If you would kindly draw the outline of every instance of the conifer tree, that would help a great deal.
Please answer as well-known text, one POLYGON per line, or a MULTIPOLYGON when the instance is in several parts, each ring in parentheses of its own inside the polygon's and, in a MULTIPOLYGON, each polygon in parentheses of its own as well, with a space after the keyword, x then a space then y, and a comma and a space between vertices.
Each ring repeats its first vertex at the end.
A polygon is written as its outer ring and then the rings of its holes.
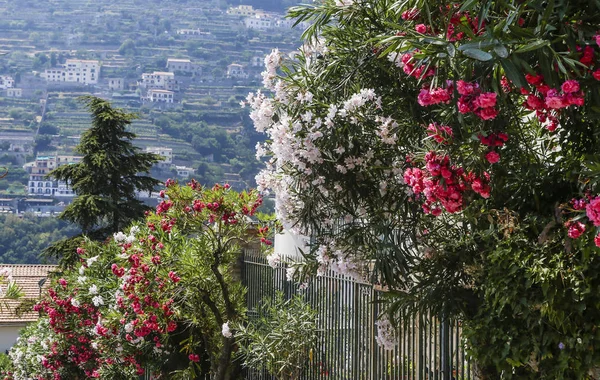
MULTIPOLYGON (((131 142, 135 135, 125 129, 137 116, 112 107, 108 101, 91 96, 81 98, 92 115, 92 126, 82 134, 80 142, 75 151, 84 157, 77 163, 58 167, 49 174, 53 179, 66 182, 77 195, 71 204, 67 206, 59 217, 80 226, 84 234, 96 239, 103 239, 107 236, 120 230, 134 220, 142 217, 147 208, 136 196, 138 192, 151 192, 160 181, 146 175, 154 163, 159 161, 160 157, 154 154, 140 152, 131 142)), ((74 251, 73 239, 58 242, 46 250, 46 256, 62 257, 62 262, 67 266, 74 251)))

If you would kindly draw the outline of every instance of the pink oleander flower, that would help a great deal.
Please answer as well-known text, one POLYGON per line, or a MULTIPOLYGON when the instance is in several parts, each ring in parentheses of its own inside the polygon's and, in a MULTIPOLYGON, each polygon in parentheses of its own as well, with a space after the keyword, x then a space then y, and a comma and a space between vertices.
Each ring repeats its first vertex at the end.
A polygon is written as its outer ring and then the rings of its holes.
POLYGON ((478 107, 483 108, 494 107, 496 104, 497 98, 497 94, 493 92, 489 92, 487 93, 483 93, 481 94, 475 99, 474 104, 478 107))
POLYGON ((565 94, 570 93, 578 92, 580 90, 580 86, 578 82, 575 80, 569 80, 565 82, 564 82, 561 87, 562 90, 565 94))
POLYGON ((417 99, 419 104, 422 106, 428 106, 434 104, 433 98, 432 97, 430 91, 426 89, 422 89, 419 94, 417 99))
POLYGON ((594 241, 594 242, 597 247, 600 247, 600 234, 599 234, 595 236, 594 241))
POLYGON ((427 32, 427 28, 426 25, 422 24, 419 24, 415 26, 415 30, 419 33, 424 34, 427 32))
POLYGON ((578 92, 576 93, 570 93, 566 94, 563 98, 563 102, 565 103, 565 106, 569 105, 582 106, 585 104, 585 100, 584 96, 582 92, 578 92))
POLYGON ((538 75, 526 74, 525 77, 526 81, 530 84, 536 86, 541 85, 543 82, 543 77, 542 75, 538 75))
POLYGON ((527 98, 526 102, 530 109, 534 110, 543 109, 545 105, 543 101, 538 97, 534 95, 530 94, 527 98))
POLYGON ((597 80, 600 81, 600 68, 598 69, 592 73, 593 77, 597 80))
POLYGON ((481 119, 486 120, 491 120, 496 118, 499 112, 498 110, 492 107, 486 107, 488 108, 483 108, 477 111, 476 113, 481 119))
POLYGON ((564 108, 565 106, 562 97, 558 96, 548 96, 545 101, 547 107, 553 109, 557 109, 564 108))
POLYGON ((404 11, 401 15, 401 18, 404 20, 412 20, 416 19, 419 15, 419 10, 415 8, 412 9, 404 11))
POLYGON ((451 91, 447 89, 441 88, 435 88, 431 90, 426 89, 422 89, 418 96, 418 103, 422 106, 427 106, 436 104, 441 103, 447 103, 452 99, 451 91))
POLYGON ((590 221, 592 221, 595 226, 600 226, 600 197, 595 197, 597 198, 592 199, 586 207, 586 214, 590 221))
POLYGON ((571 202, 573 209, 577 210, 581 210, 585 209, 587 204, 587 200, 585 198, 579 199, 575 199, 575 198, 571 200, 571 202))
POLYGON ((482 179, 480 178, 476 178, 472 181, 471 186, 474 192, 475 192, 481 196, 486 199, 490 197, 491 190, 490 186, 482 179))
POLYGON ((461 95, 469 95, 473 93, 477 87, 473 84, 462 80, 458 80, 456 84, 457 86, 457 92, 461 95))
POLYGON ((578 239, 585 231, 585 226, 583 223, 579 222, 567 222, 568 224, 568 236, 573 239, 578 239))
POLYGON ((485 156, 486 160, 491 164, 494 164, 500 161, 500 156, 497 152, 493 151, 489 151, 485 156))
POLYGON ((593 46, 587 45, 589 46, 585 46, 583 55, 582 56, 579 61, 586 66, 589 66, 593 64, 594 60, 594 50, 593 46))
POLYGON ((443 143, 448 144, 453 136, 453 131, 451 127, 442 125, 438 125, 437 123, 431 123, 427 128, 427 132, 429 136, 433 137, 434 140, 439 143, 443 143))

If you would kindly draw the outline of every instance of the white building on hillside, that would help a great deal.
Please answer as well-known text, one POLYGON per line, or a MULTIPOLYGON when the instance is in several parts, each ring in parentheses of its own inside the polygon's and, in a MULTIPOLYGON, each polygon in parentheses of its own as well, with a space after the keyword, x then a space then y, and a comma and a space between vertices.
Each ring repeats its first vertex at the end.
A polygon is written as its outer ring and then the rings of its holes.
POLYGON ((236 7, 231 7, 227 10, 226 14, 233 16, 241 16, 252 17, 263 12, 260 10, 255 9, 250 5, 240 5, 236 7))
POLYGON ((29 176, 28 187, 28 194, 40 196, 64 196, 71 197, 76 194, 69 188, 67 183, 61 181, 57 181, 47 177, 48 173, 57 167, 68 164, 77 163, 81 161, 82 157, 78 156, 72 156, 61 155, 57 156, 38 156, 35 161, 24 165, 24 169, 28 172, 29 176))
POLYGON ((176 33, 177 33, 177 35, 184 39, 207 40, 214 40, 216 39, 214 35, 210 32, 204 31, 200 29, 178 29, 176 33))
POLYGON ((198 73, 201 71, 201 67, 198 64, 192 63, 190 59, 186 59, 168 58, 166 67, 169 72, 173 72, 178 71, 186 73, 198 73))
POLYGON ((177 176, 183 178, 188 178, 194 175, 195 173, 195 169, 189 167, 183 166, 175 166, 175 169, 177 173, 177 176))
POLYGON ((258 16, 249 17, 244 20, 244 23, 247 28, 261 30, 266 30, 274 28, 276 25, 271 18, 257 15, 258 16))
POLYGON ((146 96, 143 100, 151 102, 174 103, 174 92, 172 91, 157 89, 149 89, 146 96))
POLYGON ((4 89, 13 88, 15 84, 13 77, 5 75, 0 75, 0 89, 4 89))
POLYGON ((62 82, 88 84, 97 84, 100 74, 100 62, 96 60, 67 59, 66 63, 60 67, 48 69, 41 76, 49 82, 62 82))
POLYGON ((244 67, 243 65, 233 63, 227 66, 227 77, 230 78, 238 78, 243 79, 248 78, 248 74, 245 72, 244 67))
POLYGON ((20 88, 8 88, 6 91, 6 96, 8 97, 12 97, 19 98, 23 96, 22 89, 20 88))
POLYGON ((178 84, 175 78, 174 73, 170 72, 154 72, 152 73, 146 73, 142 74, 142 79, 138 83, 141 88, 146 89, 159 89, 173 91, 178 91, 178 84))
POLYGON ((159 168, 163 169, 167 169, 171 167, 173 160, 173 151, 171 148, 163 147, 147 147, 146 150, 147 153, 151 153, 162 156, 162 160, 156 164, 159 168))

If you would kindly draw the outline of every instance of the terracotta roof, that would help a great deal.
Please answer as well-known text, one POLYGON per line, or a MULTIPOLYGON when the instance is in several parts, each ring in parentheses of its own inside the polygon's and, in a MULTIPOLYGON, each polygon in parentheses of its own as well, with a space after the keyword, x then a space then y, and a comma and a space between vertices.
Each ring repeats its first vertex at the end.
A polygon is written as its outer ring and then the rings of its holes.
MULTIPOLYGON (((18 323, 31 322, 37 320, 39 314, 32 310, 19 316, 15 315, 14 309, 21 304, 24 300, 31 299, 37 300, 40 294, 39 281, 48 277, 49 272, 56 270, 57 265, 28 265, 6 264, 0 264, 0 270, 3 268, 11 268, 13 279, 22 289, 25 294, 20 300, 10 300, 0 299, 0 324, 11 323, 18 323)), ((42 294, 50 284, 50 280, 47 280, 42 287, 42 294)), ((5 288, 5 283, 1 286, 5 288)))

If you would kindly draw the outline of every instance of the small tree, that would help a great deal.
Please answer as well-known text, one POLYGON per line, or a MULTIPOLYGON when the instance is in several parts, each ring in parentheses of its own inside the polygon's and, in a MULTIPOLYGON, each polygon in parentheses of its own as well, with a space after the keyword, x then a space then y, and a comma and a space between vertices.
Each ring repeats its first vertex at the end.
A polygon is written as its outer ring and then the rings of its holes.
POLYGON ((265 369, 272 375, 281 380, 290 380, 299 379, 316 344, 317 338, 316 312, 298 295, 288 300, 283 300, 283 295, 280 291, 273 302, 268 298, 260 309, 260 314, 257 320, 249 322, 247 326, 239 326, 236 336, 240 344, 240 357, 244 359, 244 366, 258 370, 265 369))
MULTIPOLYGON (((148 173, 153 164, 159 161, 159 156, 141 152, 131 143, 135 135, 125 129, 136 116, 119 109, 113 108, 109 102, 92 96, 87 96, 82 98, 92 115, 92 127, 82 134, 80 143, 76 148, 76 152, 84 156, 80 163, 59 166, 49 174, 54 179, 67 182, 77 195, 73 202, 65 208, 60 218, 79 225, 84 234, 100 239, 120 230, 135 220, 141 218, 148 209, 137 197, 137 192, 151 192, 160 181, 138 173, 148 173)), ((56 243, 46 251, 47 255, 60 257, 68 251, 74 252, 67 239, 56 243)), ((63 261, 67 263, 72 261, 72 256, 66 256, 63 261)))
POLYGON ((236 340, 229 328, 244 319, 245 289, 235 272, 242 246, 245 242, 263 242, 267 248, 272 242, 267 240, 268 228, 255 228, 252 217, 262 201, 255 191, 236 193, 228 185, 203 188, 194 180, 187 186, 180 186, 169 180, 165 191, 160 194, 165 198, 157 207, 155 213, 148 213, 144 224, 136 225, 115 234, 104 243, 87 239, 77 250, 79 260, 49 289, 47 297, 35 308, 42 313, 37 329, 29 330, 28 340, 22 340, 11 350, 11 357, 20 359, 15 361, 16 378, 63 379, 91 378, 130 379, 149 371, 168 374, 170 379, 189 379, 200 378, 209 373, 217 380, 238 379, 240 366, 231 363, 237 347, 236 340), (45 357, 40 366, 37 355, 45 357), (44 335, 44 340, 30 337, 44 335))

